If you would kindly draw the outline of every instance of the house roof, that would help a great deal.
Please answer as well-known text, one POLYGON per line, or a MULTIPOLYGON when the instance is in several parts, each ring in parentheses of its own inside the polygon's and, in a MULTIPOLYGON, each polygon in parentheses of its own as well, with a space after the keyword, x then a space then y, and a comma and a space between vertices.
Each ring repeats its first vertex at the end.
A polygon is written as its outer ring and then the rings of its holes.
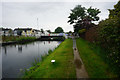
POLYGON ((15 28, 14 31, 17 30, 32 30, 32 28, 15 28))
POLYGON ((1 28, 2 31, 6 31, 11 30, 13 29, 7 28, 1 28))
POLYGON ((40 30, 34 29, 33 28, 34 31, 39 32, 40 32, 40 30))

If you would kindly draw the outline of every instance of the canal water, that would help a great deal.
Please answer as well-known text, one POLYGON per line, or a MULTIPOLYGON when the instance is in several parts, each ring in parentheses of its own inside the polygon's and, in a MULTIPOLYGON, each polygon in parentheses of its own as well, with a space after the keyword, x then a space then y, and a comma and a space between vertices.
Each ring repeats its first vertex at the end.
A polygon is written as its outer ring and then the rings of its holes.
POLYGON ((17 78, 23 75, 22 70, 27 69, 31 67, 33 62, 36 61, 34 60, 39 58, 41 61, 41 56, 45 55, 49 50, 53 50, 62 42, 52 41, 37 41, 35 42, 34 42, 22 45, 13 45, 3 46, 2 49, 2 77, 5 78, 17 78))

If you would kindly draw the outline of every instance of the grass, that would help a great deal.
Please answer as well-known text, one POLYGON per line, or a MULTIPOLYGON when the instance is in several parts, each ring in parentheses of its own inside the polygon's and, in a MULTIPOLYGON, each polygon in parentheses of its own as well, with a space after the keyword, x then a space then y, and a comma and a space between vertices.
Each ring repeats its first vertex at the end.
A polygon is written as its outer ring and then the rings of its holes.
POLYGON ((33 67, 36 68, 39 62, 43 60, 49 55, 53 52, 51 49, 47 51, 49 52, 37 58, 34 58, 34 62, 32 64, 33 67), (40 58, 41 58, 41 59, 40 60, 40 58))
POLYGON ((2 36, 2 41, 5 42, 12 41, 16 41, 17 38, 19 38, 19 36, 2 36))
POLYGON ((52 53, 48 55, 49 56, 44 57, 44 59, 36 65, 38 65, 38 67, 36 69, 33 67, 30 68, 30 71, 29 71, 25 74, 23 78, 76 78, 76 75, 74 63, 73 51, 72 46, 73 48, 72 40, 70 39, 66 39, 65 41, 60 44, 58 48, 57 48, 53 51, 54 52, 48 51, 52 53), (51 60, 53 60, 53 59, 57 61, 53 64, 52 62, 51 64, 51 60))
POLYGON ((16 41, 21 42, 33 41, 37 38, 33 37, 26 37, 22 36, 18 38, 17 37, 16 41))
POLYGON ((14 41, 15 41, 23 43, 24 41, 24 43, 27 42, 33 41, 37 38, 33 37, 29 37, 21 36, 3 36, 2 39, 3 42, 14 41))
POLYGON ((102 51, 102 49, 100 47, 96 46, 95 45, 88 42, 80 38, 76 40, 77 42, 77 47, 79 51, 80 55, 80 56, 82 59, 86 69, 90 78, 113 78, 118 76, 112 71, 112 66, 109 66, 109 65, 105 59, 104 57, 105 55, 104 56, 104 51, 102 51))

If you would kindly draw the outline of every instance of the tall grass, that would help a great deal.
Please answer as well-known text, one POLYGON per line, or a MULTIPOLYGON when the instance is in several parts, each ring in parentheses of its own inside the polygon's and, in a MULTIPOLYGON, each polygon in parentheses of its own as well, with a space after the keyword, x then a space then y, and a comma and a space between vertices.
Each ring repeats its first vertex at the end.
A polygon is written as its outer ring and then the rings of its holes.
POLYGON ((34 58, 34 63, 33 61, 32 66, 36 66, 40 61, 40 60, 39 56, 38 58, 34 58))
MULTIPOLYGON (((27 75, 33 71, 36 71, 34 70, 40 66, 39 63, 42 61, 49 55, 54 51, 50 49, 49 48, 48 53, 46 53, 43 55, 39 57, 35 58, 34 59, 34 63, 33 61, 31 65, 33 66, 31 68, 30 66, 29 72, 25 67, 24 71, 24 75, 27 75)), ((55 49, 56 49, 56 48, 55 47, 55 49)))
POLYGON ((79 51, 80 55, 81 59, 82 57, 83 62, 85 65, 85 66, 90 78, 113 78, 118 76, 113 72, 113 67, 108 64, 108 60, 106 60, 105 55, 106 55, 104 51, 104 49, 103 51, 101 47, 100 49, 100 47, 90 43, 80 38, 81 39, 77 39, 77 47, 79 51))
POLYGON ((16 41, 17 38, 19 38, 19 36, 2 36, 2 41, 5 42, 12 41, 16 41))
POLYGON ((33 41, 37 38, 33 37, 25 37, 24 36, 17 38, 16 41, 21 42, 33 41))
POLYGON ((2 41, 4 42, 13 41, 22 42, 33 41, 37 38, 35 37, 31 37, 19 36, 2 36, 2 41))

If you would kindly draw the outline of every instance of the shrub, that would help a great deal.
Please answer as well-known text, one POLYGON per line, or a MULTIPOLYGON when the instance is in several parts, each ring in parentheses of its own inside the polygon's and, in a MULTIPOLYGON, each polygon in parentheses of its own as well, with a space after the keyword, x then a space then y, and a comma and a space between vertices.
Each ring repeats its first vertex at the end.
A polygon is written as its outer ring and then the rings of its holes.
POLYGON ((33 37, 25 37, 24 36, 17 38, 16 41, 21 42, 33 41, 37 38, 33 37))
POLYGON ((85 33, 86 31, 86 29, 81 29, 80 31, 79 29, 79 34, 85 33))
POLYGON ((107 54, 107 58, 111 60, 111 64, 114 66, 116 66, 116 71, 119 75, 120 77, 120 71, 119 73, 120 69, 120 34, 119 36, 120 32, 120 18, 119 20, 120 12, 120 1, 113 7, 116 9, 110 10, 110 14, 108 19, 105 20, 100 22, 99 25, 99 30, 98 28, 99 34, 99 39, 101 43, 101 44, 106 50, 109 54, 107 54))

